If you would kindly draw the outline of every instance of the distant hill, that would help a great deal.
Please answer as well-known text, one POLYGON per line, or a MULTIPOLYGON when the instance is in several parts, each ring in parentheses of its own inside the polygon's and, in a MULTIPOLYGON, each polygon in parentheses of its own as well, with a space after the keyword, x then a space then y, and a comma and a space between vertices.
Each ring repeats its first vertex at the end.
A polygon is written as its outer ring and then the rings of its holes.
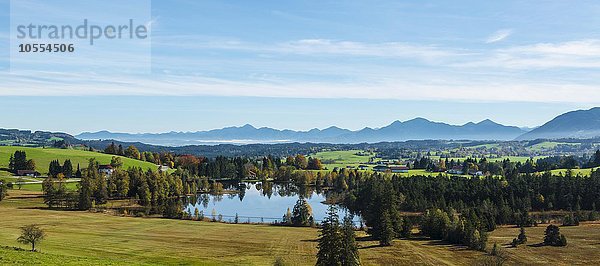
POLYGON ((83 143, 69 134, 57 132, 35 131, 26 130, 10 129, 0 129, 0 145, 18 145, 41 146, 50 146, 54 145, 58 142, 65 141, 63 142, 74 145, 83 143))
POLYGON ((522 135, 517 138, 519 140, 550 139, 573 138, 592 138, 600 136, 600 106, 589 110, 581 110, 569 112, 558 116, 545 124, 522 135))
POLYGON ((478 123, 469 123, 462 125, 450 125, 445 123, 433 122, 423 118, 418 118, 403 122, 397 121, 389 125, 378 129, 366 128, 356 131, 334 127, 323 129, 314 129, 307 131, 279 130, 266 127, 256 128, 251 125, 245 125, 241 127, 230 127, 208 131, 190 132, 146 133, 141 134, 115 133, 104 131, 91 133, 87 132, 77 135, 78 139, 89 140, 112 139, 120 141, 139 142, 157 145, 174 146, 205 144, 240 144, 302 142, 329 143, 351 143, 416 140, 435 139, 445 140, 456 139, 479 140, 512 140, 526 132, 518 127, 500 125, 490 120, 485 120, 478 123))

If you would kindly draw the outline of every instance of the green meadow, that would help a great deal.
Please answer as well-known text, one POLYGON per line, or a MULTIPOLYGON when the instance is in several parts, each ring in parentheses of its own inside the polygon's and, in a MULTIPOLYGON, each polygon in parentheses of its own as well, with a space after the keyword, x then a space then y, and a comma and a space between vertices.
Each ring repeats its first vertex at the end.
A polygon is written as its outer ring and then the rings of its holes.
POLYGON ((340 168, 344 168, 347 166, 357 167, 362 164, 366 164, 371 157, 375 156, 375 153, 368 153, 364 151, 360 150, 348 150, 346 151, 326 151, 320 152, 310 155, 319 159, 323 162, 324 166, 331 170, 336 167, 340 168), (366 153, 363 155, 357 155, 357 153, 366 153), (366 155, 367 154, 372 154, 370 155, 366 155))
MULTIPOLYGON (((28 159, 33 159, 36 164, 36 170, 43 174, 47 174, 49 165, 52 160, 58 159, 62 165, 65 159, 70 159, 75 169, 78 163, 82 169, 86 167, 90 158, 94 158, 101 164, 109 164, 114 155, 106 154, 95 152, 71 149, 41 148, 37 148, 14 146, 0 146, 0 168, 8 168, 9 160, 10 156, 17 150, 22 150, 26 152, 28 159)), ((123 163, 123 168, 134 167, 140 167, 144 169, 158 169, 155 164, 120 156, 123 163)))
MULTIPOLYGON (((45 210, 40 192, 10 190, 7 198, 0 203, 0 255, 0 264, 21 265, 272 265, 278 258, 287 265, 314 265, 316 260, 318 229, 259 225, 231 224, 150 218, 123 217, 109 214, 80 211, 45 210), (36 223, 46 231, 47 237, 38 247, 40 252, 24 251, 29 247, 16 242, 21 225, 36 223)), ((535 245, 542 241, 544 226, 527 228, 529 243, 515 248, 509 248, 508 244, 518 233, 519 227, 500 227, 489 235, 488 249, 495 243, 504 247, 508 260, 505 265, 573 265, 582 264, 595 265, 600 263, 600 224, 585 223, 576 227, 561 227, 561 232, 567 236, 569 243, 567 247, 542 247, 535 245)), ((360 257, 363 265, 490 265, 481 263, 490 256, 483 252, 469 250, 463 246, 451 245, 446 243, 417 236, 411 239, 394 240, 392 246, 382 247, 361 232, 357 232, 360 257)))

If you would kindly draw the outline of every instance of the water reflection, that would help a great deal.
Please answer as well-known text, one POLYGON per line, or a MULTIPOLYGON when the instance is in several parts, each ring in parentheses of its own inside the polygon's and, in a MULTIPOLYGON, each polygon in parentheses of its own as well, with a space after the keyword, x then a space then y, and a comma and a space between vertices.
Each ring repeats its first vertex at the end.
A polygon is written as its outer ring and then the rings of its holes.
MULTIPOLYGON (((283 216, 287 211, 288 207, 291 211, 299 197, 304 197, 311 206, 313 211, 313 216, 316 222, 320 222, 326 214, 328 205, 323 204, 327 197, 328 192, 312 187, 299 187, 289 183, 257 182, 259 183, 241 183, 223 184, 226 191, 235 192, 227 194, 219 195, 201 194, 187 198, 185 208, 190 214, 194 214, 196 208, 206 217, 210 219, 217 219, 220 214, 224 222, 234 221, 236 213, 240 222, 265 223, 281 222, 283 216)), ((346 214, 346 209, 339 208, 338 212, 341 220, 346 214)), ((359 217, 354 217, 355 225, 359 226, 359 217)))

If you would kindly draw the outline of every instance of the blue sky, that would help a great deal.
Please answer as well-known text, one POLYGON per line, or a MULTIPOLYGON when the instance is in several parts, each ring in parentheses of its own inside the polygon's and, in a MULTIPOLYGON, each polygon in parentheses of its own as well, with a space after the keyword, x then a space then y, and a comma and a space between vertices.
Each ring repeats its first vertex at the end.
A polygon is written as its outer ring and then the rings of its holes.
MULTIPOLYGON (((365 127, 380 127, 395 121, 420 117, 457 124, 486 119, 517 126, 537 126, 565 111, 600 106, 600 2, 591 1, 512 1, 231 1, 178 0, 174 1, 155 1, 138 9, 149 13, 145 22, 152 30, 151 55, 137 49, 130 61, 122 61, 123 55, 110 50, 95 60, 48 60, 30 63, 13 57, 13 65, 19 64, 19 71, 6 70, 8 43, 11 33, 6 12, 0 12, 0 48, 5 56, 0 55, 0 112, 13 114, 3 119, 0 127, 54 130, 75 133, 104 129, 125 132, 193 131, 250 123, 257 126, 298 129, 322 128, 331 125, 354 129, 365 127)), ((66 7, 60 13, 36 18, 41 21, 78 13, 68 9, 68 0, 43 1, 66 7)), ((121 22, 121 17, 88 4, 87 8, 101 13, 107 21, 121 22)), ((0 11, 8 9, 8 0, 0 0, 0 11)), ((22 0, 32 8, 41 1, 22 0)))

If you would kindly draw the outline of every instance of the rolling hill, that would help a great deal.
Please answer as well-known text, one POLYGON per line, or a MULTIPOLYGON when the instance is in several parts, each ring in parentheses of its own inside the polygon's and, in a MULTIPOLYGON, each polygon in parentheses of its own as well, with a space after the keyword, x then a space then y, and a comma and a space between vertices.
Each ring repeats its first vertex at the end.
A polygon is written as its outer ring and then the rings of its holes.
POLYGON ((592 138, 600 136, 600 107, 596 107, 588 110, 579 110, 566 113, 558 116, 550 121, 539 127, 518 137, 517 140, 553 139, 574 138, 592 138))
MULTIPOLYGON (((26 152, 28 159, 33 159, 36 164, 36 170, 43 174, 47 174, 50 161, 58 159, 62 164, 66 159, 70 159, 75 169, 78 163, 81 168, 86 168, 90 158, 94 158, 101 164, 109 164, 114 155, 100 153, 80 150, 68 149, 42 148, 37 148, 13 146, 0 146, 0 168, 8 168, 9 160, 11 154, 18 150, 22 150, 26 152)), ((124 157, 121 157, 125 169, 129 167, 141 167, 144 169, 155 169, 159 167, 152 163, 142 161, 124 157)))

